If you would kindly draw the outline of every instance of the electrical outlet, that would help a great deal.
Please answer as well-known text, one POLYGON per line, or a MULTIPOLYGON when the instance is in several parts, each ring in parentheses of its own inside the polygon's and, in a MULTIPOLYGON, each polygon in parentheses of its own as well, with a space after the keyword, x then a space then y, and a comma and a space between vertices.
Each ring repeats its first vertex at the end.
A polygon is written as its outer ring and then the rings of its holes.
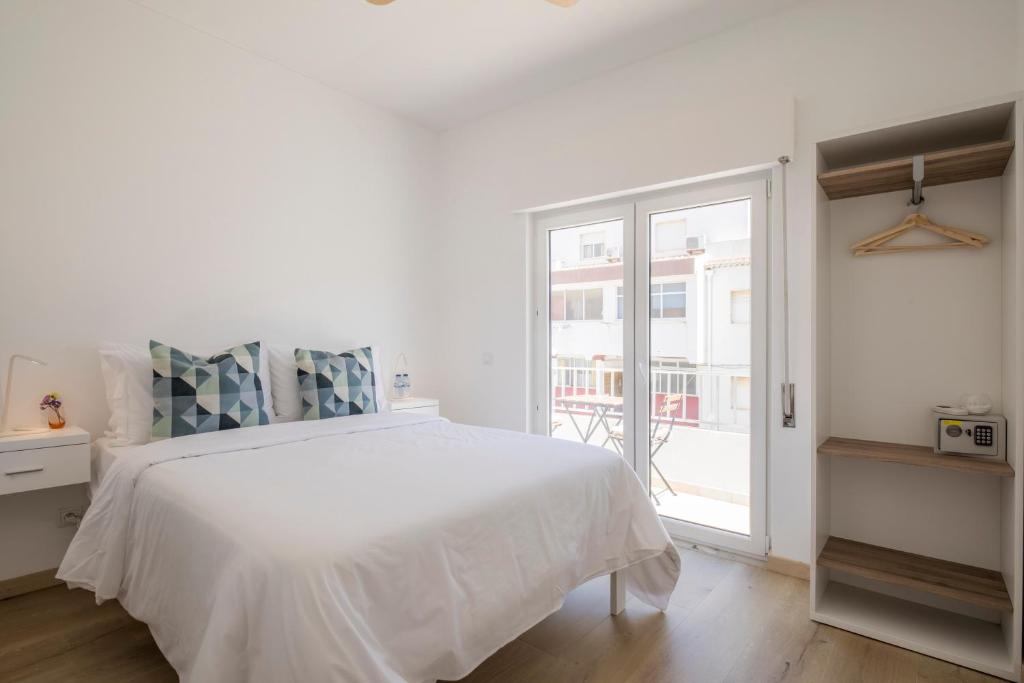
POLYGON ((64 527, 77 526, 84 515, 85 509, 84 505, 79 507, 59 508, 57 526, 64 527))

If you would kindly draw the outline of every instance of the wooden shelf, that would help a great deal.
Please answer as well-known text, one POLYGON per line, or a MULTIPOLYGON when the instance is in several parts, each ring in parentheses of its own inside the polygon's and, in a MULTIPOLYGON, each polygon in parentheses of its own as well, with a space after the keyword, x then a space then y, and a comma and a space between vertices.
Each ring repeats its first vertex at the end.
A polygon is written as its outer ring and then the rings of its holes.
MULTIPOLYGON (((931 186, 1001 176, 1013 151, 1014 143, 1010 141, 998 141, 924 154, 925 168, 923 186, 931 186)), ((830 171, 818 174, 819 183, 830 199, 854 197, 913 188, 912 167, 912 156, 830 171)))
POLYGON ((1019 672, 1013 665, 1014 640, 1007 637, 1000 625, 830 580, 817 601, 812 618, 817 621, 980 671, 1009 680, 1018 680, 1019 672))
POLYGON ((1005 477, 1014 477, 1014 471, 1006 461, 995 461, 979 460, 961 456, 938 454, 928 447, 869 441, 836 437, 831 437, 818 447, 818 454, 856 458, 926 467, 949 469, 1005 477))
POLYGON ((830 536, 818 558, 818 565, 835 569, 859 576, 951 598, 983 607, 1012 612, 1012 604, 1002 576, 999 572, 830 536))

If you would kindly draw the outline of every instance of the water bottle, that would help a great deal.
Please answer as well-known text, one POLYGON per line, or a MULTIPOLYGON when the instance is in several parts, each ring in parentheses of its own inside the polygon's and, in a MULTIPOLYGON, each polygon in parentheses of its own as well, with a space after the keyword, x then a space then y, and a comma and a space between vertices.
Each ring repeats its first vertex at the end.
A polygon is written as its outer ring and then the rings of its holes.
POLYGON ((408 364, 404 353, 400 353, 396 360, 396 371, 394 377, 393 392, 394 398, 398 399, 407 398, 410 394, 411 387, 407 370, 408 364))

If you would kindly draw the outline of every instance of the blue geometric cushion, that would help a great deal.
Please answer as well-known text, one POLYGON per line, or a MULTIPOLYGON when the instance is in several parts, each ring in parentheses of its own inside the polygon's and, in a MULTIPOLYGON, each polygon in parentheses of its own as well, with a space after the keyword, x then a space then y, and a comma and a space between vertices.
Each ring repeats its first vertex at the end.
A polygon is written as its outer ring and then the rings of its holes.
POLYGON ((377 409, 375 382, 371 346, 338 354, 295 348, 295 356, 302 407, 303 420, 314 420, 360 414, 376 413, 377 409))
POLYGON ((264 406, 264 394, 259 376, 260 344, 256 342, 239 346, 205 359, 181 351, 173 347, 151 340, 150 348, 153 365, 153 389, 154 409, 152 435, 154 440, 215 431, 269 424, 269 418, 264 406))

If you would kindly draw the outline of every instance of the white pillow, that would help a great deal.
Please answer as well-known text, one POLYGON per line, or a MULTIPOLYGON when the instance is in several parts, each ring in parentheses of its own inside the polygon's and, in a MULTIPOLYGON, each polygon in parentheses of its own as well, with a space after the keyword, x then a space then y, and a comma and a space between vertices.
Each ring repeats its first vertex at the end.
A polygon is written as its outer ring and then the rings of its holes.
MULTIPOLYGON (((153 371, 152 358, 148 347, 129 344, 106 343, 99 347, 100 359, 110 417, 106 434, 112 445, 145 444, 151 441, 154 405, 152 394, 153 371)), ((264 408, 273 423, 274 404, 271 386, 271 370, 268 350, 261 343, 259 376, 264 396, 264 408)), ((218 350, 212 350, 209 355, 217 354, 218 350)))
MULTIPOLYGON (((274 385, 275 402, 274 407, 278 421, 297 421, 302 419, 301 399, 294 352, 296 347, 273 345, 268 347, 270 358, 271 378, 274 385)), ((387 398, 386 383, 383 378, 382 363, 383 353, 379 345, 371 345, 377 411, 382 413, 390 411, 390 404, 387 398)), ((331 352, 340 353, 346 349, 331 352)))
POLYGON ((110 440, 110 445, 144 444, 150 441, 153 418, 152 377, 152 362, 148 349, 139 346, 123 344, 104 344, 99 350, 108 406, 110 413, 108 428, 105 434, 110 440))

